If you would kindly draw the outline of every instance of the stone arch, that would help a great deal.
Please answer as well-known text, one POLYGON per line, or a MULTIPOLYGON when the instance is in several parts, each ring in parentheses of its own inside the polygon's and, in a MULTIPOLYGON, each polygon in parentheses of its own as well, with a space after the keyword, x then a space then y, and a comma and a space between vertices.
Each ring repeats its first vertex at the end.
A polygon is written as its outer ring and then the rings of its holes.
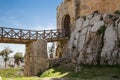
POLYGON ((64 34, 66 37, 70 37, 70 21, 71 19, 69 15, 68 14, 64 16, 63 17, 62 24, 62 28, 64 32, 64 34))

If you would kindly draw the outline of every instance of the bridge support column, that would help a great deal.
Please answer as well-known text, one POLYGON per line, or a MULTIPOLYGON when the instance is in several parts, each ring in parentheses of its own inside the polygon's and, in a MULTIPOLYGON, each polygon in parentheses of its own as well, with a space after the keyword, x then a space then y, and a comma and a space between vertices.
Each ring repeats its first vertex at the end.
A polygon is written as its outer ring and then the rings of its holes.
POLYGON ((47 54, 47 42, 43 40, 38 40, 40 41, 35 41, 31 43, 27 44, 26 45, 26 51, 25 60, 24 75, 27 76, 33 76, 39 74, 37 73, 42 73, 43 72, 47 69, 48 69, 49 66, 47 54))

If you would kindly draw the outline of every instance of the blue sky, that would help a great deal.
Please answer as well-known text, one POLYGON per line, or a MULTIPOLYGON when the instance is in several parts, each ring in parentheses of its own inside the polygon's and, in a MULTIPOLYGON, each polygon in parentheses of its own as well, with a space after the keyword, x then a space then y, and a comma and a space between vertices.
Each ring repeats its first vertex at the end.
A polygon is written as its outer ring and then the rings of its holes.
MULTIPOLYGON (((56 10, 57 8, 63 0, 0 0, 0 26, 3 27, 21 28, 26 29, 36 30, 51 29, 55 29, 56 27, 56 15, 57 11, 56 10)), ((9 46, 14 52, 21 51, 21 52, 25 52, 25 48, 24 47, 23 49, 24 45, 19 45, 13 44, 15 45, 9 44, 1 44, 0 42, 0 51, 5 47, 9 46)))
POLYGON ((61 0, 0 0, 0 26, 11 27, 19 28, 36 29, 37 26, 37 29, 47 29, 48 25, 49 26, 52 28, 50 29, 55 28, 56 28, 56 9, 59 4, 63 1, 61 0))

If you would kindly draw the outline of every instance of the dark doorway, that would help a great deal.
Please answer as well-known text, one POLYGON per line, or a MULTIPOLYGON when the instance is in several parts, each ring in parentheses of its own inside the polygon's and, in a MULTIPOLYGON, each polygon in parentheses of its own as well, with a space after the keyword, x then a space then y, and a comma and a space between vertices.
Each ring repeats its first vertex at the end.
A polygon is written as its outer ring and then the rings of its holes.
POLYGON ((65 37, 70 37, 70 16, 69 15, 65 15, 64 19, 63 20, 63 28, 65 37))

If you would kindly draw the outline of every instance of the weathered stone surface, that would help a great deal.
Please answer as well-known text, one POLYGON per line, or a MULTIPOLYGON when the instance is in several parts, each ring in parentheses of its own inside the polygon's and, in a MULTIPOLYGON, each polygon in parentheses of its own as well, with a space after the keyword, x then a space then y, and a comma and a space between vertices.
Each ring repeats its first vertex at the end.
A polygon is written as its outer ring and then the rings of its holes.
POLYGON ((103 0, 105 1, 101 0, 65 0, 60 4, 62 5, 58 6, 57 11, 57 28, 59 29, 63 27, 63 24, 61 24, 63 21, 63 19, 66 14, 70 15, 71 19, 71 26, 72 30, 73 30, 75 26, 74 24, 76 19, 77 19, 81 16, 85 16, 89 14, 89 16, 87 16, 87 18, 91 18, 94 16, 92 15, 91 14, 95 11, 99 11, 101 13, 113 13, 118 10, 120 10, 119 4, 120 6, 120 0, 114 0, 116 1, 112 0, 103 0))
POLYGON ((74 30, 71 35, 71 37, 68 43, 68 52, 70 52, 71 60, 74 63, 81 64, 98 65, 98 64, 105 65, 113 65, 120 64, 120 36, 119 38, 120 32, 120 22, 119 20, 120 14, 119 17, 113 20, 114 17, 117 15, 113 14, 113 18, 109 18, 105 18, 105 15, 107 16, 107 14, 97 14, 92 18, 87 20, 92 23, 85 22, 87 21, 86 20, 82 20, 82 18, 80 18, 77 20, 76 21, 76 26, 74 30), (100 17, 104 17, 104 19, 100 19, 100 17), (107 20, 107 24, 106 22, 107 20), (86 26, 85 24, 86 23, 86 26))
MULTIPOLYGON (((118 42, 119 44, 118 36, 120 35, 118 35, 120 32, 119 33, 119 28, 114 28, 116 27, 115 24, 111 24, 111 22, 110 22, 106 24, 104 24, 107 18, 108 21, 108 19, 107 17, 104 21, 103 23, 103 21, 99 21, 95 23, 94 24, 92 28, 91 27, 91 31, 90 36, 91 40, 89 40, 89 44, 87 41, 87 43, 84 50, 86 51, 83 51, 85 52, 79 51, 83 53, 83 56, 86 56, 83 60, 82 58, 84 57, 81 58, 81 54, 82 55, 81 53, 78 59, 79 61, 78 60, 79 64, 81 62, 87 64, 108 64, 110 65, 119 64, 118 60, 120 59, 118 57, 119 53, 119 49, 118 42), (103 26, 104 28, 104 29, 102 28, 103 26), (93 31, 94 33, 94 34, 92 33, 93 31), (106 26, 106 30, 105 28, 106 26)), ((87 34, 86 37, 88 37, 87 34)), ((110 19, 109 21, 111 21, 110 19)))
POLYGON ((94 25, 96 22, 100 21, 101 17, 100 13, 99 15, 95 15, 90 21, 90 25, 94 25))
MULTIPOLYGON (((109 24, 109 28, 108 26, 105 32, 104 41, 104 46, 102 50, 101 57, 102 62, 104 65, 105 62, 112 65, 113 64, 112 59, 116 56, 111 55, 116 53, 113 52, 117 49, 114 48, 117 48, 117 44, 116 43, 117 39, 117 35, 114 29, 114 27, 112 23, 110 26, 109 24), (106 62, 106 60, 107 60, 107 61, 106 62)), ((117 54, 116 57, 117 59, 117 54)))
POLYGON ((119 18, 118 29, 118 34, 120 40, 120 20, 119 18))
POLYGON ((91 32, 97 32, 103 25, 104 27, 104 22, 102 21, 98 21, 100 22, 96 22, 93 27, 92 26, 91 32))
POLYGON ((70 59, 62 58, 50 58, 49 61, 49 67, 52 67, 61 65, 65 64, 70 63, 70 59))
MULTIPOLYGON (((66 54, 67 48, 66 50, 67 46, 66 48, 67 44, 66 46, 67 42, 65 39, 64 41, 58 42, 57 43, 56 54, 56 58, 61 58, 65 57, 63 58, 70 57, 68 55, 70 54, 66 54)), ((67 53, 68 53, 68 52, 67 51, 67 53)))
POLYGON ((43 40, 39 40, 41 41, 36 41, 32 43, 27 44, 26 47, 26 51, 27 51, 25 55, 25 65, 24 74, 27 76, 33 76, 39 74, 37 73, 41 73, 47 69, 48 69, 49 65, 47 54, 47 42, 43 40))
MULTIPOLYGON (((66 15, 70 16, 70 25, 69 23, 70 28, 70 32, 76 32, 74 31, 75 27, 80 27, 82 28, 76 28, 79 30, 75 30, 77 31, 80 30, 79 31, 84 28, 90 23, 88 30, 92 27, 95 23, 100 21, 101 20, 105 21, 103 22, 107 24, 110 22, 111 22, 109 15, 110 13, 114 13, 115 11, 120 10, 119 4, 120 6, 120 0, 65 0, 60 4, 62 5, 58 6, 57 11, 57 29, 64 29, 64 23, 65 17, 66 15), (76 26, 76 24, 77 21, 79 21, 78 23, 77 24, 81 25, 82 24, 84 23, 84 25, 80 26, 76 26), (103 15, 105 16, 100 16, 102 15, 98 13, 107 13, 105 14, 103 15), (95 13, 97 14, 93 14, 93 12, 95 13), (82 17, 82 20, 81 19, 80 16, 82 17), (89 16, 86 16, 87 15, 89 16), (80 20, 79 22, 80 19, 81 21, 80 20)), ((57 53, 56 51, 57 57, 62 57, 60 56, 65 54, 64 53, 66 54, 66 52, 64 52, 64 49, 66 45, 67 45, 69 41, 66 41, 66 43, 61 43, 64 41, 58 41, 57 44, 58 42, 57 53)), ((75 33, 76 36, 78 36, 78 33, 75 33)), ((73 42, 75 43, 76 45, 77 40, 73 42)), ((89 31, 87 33, 87 35, 89 35, 89 31)), ((88 37, 86 37, 86 40, 88 40, 88 37)), ((72 33, 71 33, 71 35, 75 35, 72 33)), ((96 29, 100 29, 98 28, 96 27, 96 29)), ((69 28, 68 26, 65 27, 69 28)), ((70 51, 69 53, 71 53, 70 51)), ((67 52, 67 49, 66 50, 67 52)))
MULTIPOLYGON (((69 55, 71 56, 66 58, 71 58, 72 62, 80 64, 82 63, 87 64, 95 64, 93 65, 100 64, 111 64, 109 65, 116 64, 120 64, 120 57, 119 59, 120 53, 120 13, 114 14, 115 11, 120 10, 119 3, 120 5, 120 0, 64 0, 62 4, 58 7, 57 12, 57 28, 60 29, 64 29, 64 19, 66 15, 69 15, 70 17, 70 30, 71 34, 70 38, 66 43, 62 43, 62 41, 58 41, 58 45, 59 47, 57 48, 58 50, 57 54, 61 54, 64 55, 71 54, 69 55), (108 29, 111 27, 111 28, 109 31, 108 29), (110 33, 114 32, 113 33, 113 34, 110 33), (65 47, 65 52, 64 50, 65 47), (106 56, 107 54, 107 58, 106 56), (110 37, 111 36, 113 37, 110 37), (112 39, 113 38, 115 39, 112 39)), ((69 28, 68 26, 67 28, 69 28)))
POLYGON ((91 19, 93 16, 93 14, 88 14, 90 15, 86 16, 87 19, 91 19))
POLYGON ((115 11, 120 9, 118 5, 120 4, 120 1, 118 0, 80 0, 80 4, 79 2, 80 6, 79 4, 80 8, 79 13, 81 16, 91 14, 91 12, 96 11, 100 11, 102 13, 113 13, 115 11))

